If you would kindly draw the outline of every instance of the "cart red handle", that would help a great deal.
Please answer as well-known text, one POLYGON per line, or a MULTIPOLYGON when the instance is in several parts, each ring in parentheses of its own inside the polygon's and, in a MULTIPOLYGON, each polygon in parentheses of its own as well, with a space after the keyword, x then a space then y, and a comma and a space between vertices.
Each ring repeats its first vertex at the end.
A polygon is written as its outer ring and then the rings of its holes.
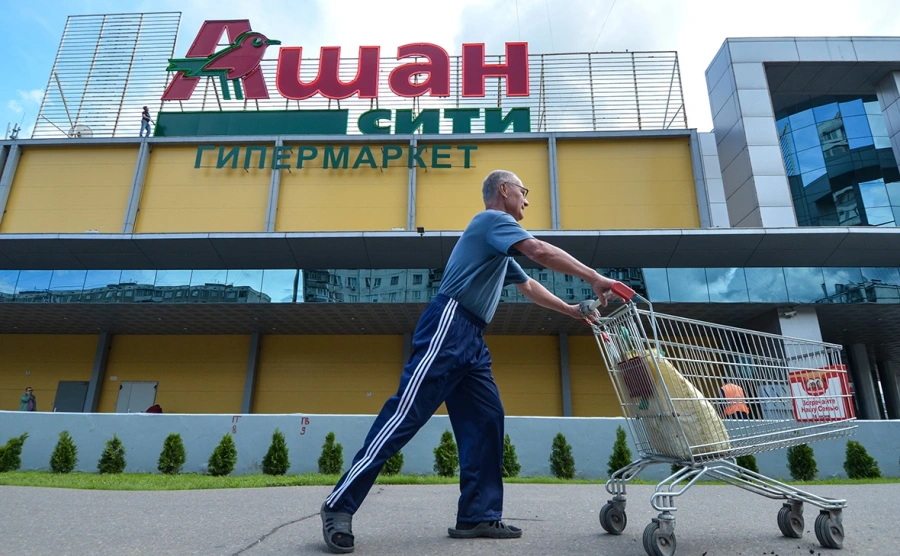
MULTIPOLYGON (((611 288, 611 293, 620 298, 625 302, 629 302, 635 294, 635 291, 626 285, 620 282, 615 282, 611 288)), ((595 309, 601 305, 601 300, 599 299, 591 304, 591 310, 595 309)))

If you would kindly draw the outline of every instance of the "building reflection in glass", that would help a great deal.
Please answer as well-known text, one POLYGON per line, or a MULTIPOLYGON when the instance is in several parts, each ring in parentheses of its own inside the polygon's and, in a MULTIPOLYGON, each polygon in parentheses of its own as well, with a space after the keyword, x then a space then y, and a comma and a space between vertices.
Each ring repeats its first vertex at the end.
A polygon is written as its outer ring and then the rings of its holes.
POLYGON ((900 172, 894 157, 882 111, 875 95, 817 97, 778 111, 776 124, 786 171, 788 176, 799 226, 897 226, 900 221, 900 172))
MULTIPOLYGON (((40 303, 427 303, 438 293, 443 272, 439 269, 288 269, 240 270, 100 270, 96 271, 52 270, 0 271, 0 302, 40 303)), ((900 303, 900 267, 786 267, 764 268, 743 268, 599 268, 602 274, 624 282, 641 295, 657 303, 900 303)), ((581 279, 543 269, 526 269, 527 274, 569 304, 595 298, 590 286, 581 279)), ((501 303, 530 302, 511 284, 501 291, 501 303)))

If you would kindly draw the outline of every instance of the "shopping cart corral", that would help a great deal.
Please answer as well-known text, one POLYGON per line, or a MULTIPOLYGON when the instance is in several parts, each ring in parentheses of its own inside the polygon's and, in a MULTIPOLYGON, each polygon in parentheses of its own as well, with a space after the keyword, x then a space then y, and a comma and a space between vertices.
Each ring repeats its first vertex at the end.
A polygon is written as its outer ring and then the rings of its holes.
POLYGON ((739 466, 735 458, 853 434, 857 426, 845 367, 841 362, 841 346, 720 325, 655 312, 650 302, 629 289, 617 287, 615 291, 626 303, 591 325, 640 458, 612 475, 605 487, 612 496, 599 513, 602 529, 617 536, 626 528, 626 485, 650 465, 676 465, 680 468, 658 484, 649 503, 660 514, 643 530, 643 546, 650 556, 673 556, 676 552, 675 522, 676 500, 701 478, 719 480, 772 499, 784 500, 775 520, 786 537, 800 538, 804 531, 804 502, 820 508, 814 530, 822 547, 842 548, 844 533, 841 516, 847 501, 821 497, 739 466))

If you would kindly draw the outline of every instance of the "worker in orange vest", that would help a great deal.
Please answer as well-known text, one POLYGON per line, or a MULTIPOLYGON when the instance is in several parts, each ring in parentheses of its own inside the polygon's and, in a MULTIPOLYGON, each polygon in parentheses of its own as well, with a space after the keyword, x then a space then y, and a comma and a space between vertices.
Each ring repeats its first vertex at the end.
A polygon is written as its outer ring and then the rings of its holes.
POLYGON ((721 397, 725 403, 722 412, 725 418, 746 419, 750 419, 750 411, 745 399, 744 390, 739 386, 726 379, 720 389, 721 397))

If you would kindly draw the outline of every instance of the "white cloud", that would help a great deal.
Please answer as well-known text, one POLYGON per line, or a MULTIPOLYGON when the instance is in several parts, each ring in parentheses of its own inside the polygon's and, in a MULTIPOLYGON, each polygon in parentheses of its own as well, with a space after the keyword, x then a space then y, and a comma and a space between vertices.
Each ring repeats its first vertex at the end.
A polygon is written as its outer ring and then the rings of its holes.
POLYGON ((39 105, 43 98, 44 94, 43 90, 39 89, 29 90, 30 91, 16 90, 24 102, 28 103, 33 103, 39 105))
POLYGON ((22 113, 23 109, 23 108, 19 102, 13 99, 14 100, 9 100, 6 107, 16 113, 22 113))

